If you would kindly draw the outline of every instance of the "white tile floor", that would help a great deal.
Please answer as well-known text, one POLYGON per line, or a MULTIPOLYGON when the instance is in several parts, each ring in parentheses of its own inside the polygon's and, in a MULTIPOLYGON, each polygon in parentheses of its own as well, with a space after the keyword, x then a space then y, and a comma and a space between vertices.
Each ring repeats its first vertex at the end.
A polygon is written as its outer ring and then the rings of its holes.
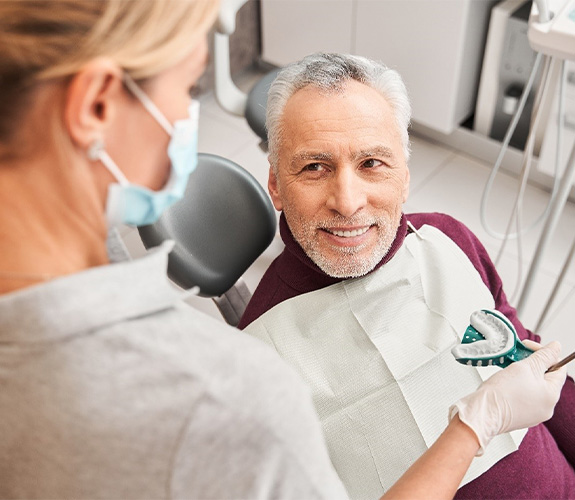
MULTIPOLYGON (((437 211, 448 213, 463 222, 478 236, 494 260, 500 247, 500 242, 487 234, 480 223, 480 201, 484 186, 491 170, 488 164, 421 137, 412 136, 411 179, 411 193, 404 212, 437 211)), ((201 96, 199 152, 213 153, 229 158, 245 168, 267 189, 268 166, 266 156, 258 146, 259 141, 242 118, 229 115, 219 107, 212 94, 201 96)), ((575 234, 575 206, 568 204, 562 217, 560 226, 551 244, 522 319, 527 328, 534 328, 542 308, 559 272, 575 234)), ((575 266, 572 266, 561 289, 553 309, 540 333, 545 341, 561 340, 564 355, 575 350, 575 266)), ((501 174, 498 178, 489 203, 488 218, 497 231, 504 231, 514 198, 517 184, 513 177, 501 174)), ((506 248, 498 265, 508 296, 512 296, 517 275, 518 255, 515 243, 511 242, 506 248)), ((277 237, 270 247, 246 272, 245 279, 250 289, 254 289, 265 270, 282 248, 281 240, 277 237)), ((542 212, 549 194, 530 185, 527 190, 524 218, 526 225, 542 212)), ((523 238, 524 276, 539 237, 540 225, 523 238)), ((193 298, 189 301, 195 306, 220 319, 218 311, 209 299, 193 298)), ((132 231, 125 234, 128 247, 134 255, 143 251, 137 232, 132 231)), ((571 363, 569 373, 575 376, 575 363, 571 363)), ((242 86, 250 86, 250 79, 245 79, 242 86)))

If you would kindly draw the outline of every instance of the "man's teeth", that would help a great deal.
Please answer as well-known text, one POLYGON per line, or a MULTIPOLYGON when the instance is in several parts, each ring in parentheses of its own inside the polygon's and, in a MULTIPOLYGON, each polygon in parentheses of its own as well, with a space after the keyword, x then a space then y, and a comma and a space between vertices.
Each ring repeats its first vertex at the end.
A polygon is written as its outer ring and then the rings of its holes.
POLYGON ((339 237, 346 237, 346 238, 359 236, 365 233, 369 230, 369 226, 364 228, 358 229, 349 231, 349 230, 342 231, 340 230, 330 230, 331 233, 339 237))

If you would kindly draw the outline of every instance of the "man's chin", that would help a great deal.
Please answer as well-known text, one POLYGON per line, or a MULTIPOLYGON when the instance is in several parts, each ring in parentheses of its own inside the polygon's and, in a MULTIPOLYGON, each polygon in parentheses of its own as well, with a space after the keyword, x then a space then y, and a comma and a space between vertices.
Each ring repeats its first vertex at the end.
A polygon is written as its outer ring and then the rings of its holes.
POLYGON ((351 278, 356 278, 364 276, 372 271, 384 256, 377 256, 362 258, 358 256, 343 255, 336 258, 326 258, 325 255, 313 255, 307 254, 317 266, 326 274, 331 277, 344 279, 351 278))
POLYGON ((368 271, 362 270, 339 270, 334 272, 334 270, 330 269, 327 270, 323 269, 322 270, 325 274, 333 278, 342 279, 348 279, 359 278, 364 276, 370 273, 373 269, 367 270, 368 271))

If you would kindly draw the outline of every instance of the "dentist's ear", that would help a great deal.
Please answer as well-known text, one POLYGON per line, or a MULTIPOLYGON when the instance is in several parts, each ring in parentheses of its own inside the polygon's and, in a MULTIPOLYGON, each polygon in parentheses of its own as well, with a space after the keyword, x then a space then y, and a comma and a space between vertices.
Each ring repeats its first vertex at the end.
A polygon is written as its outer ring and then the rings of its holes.
POLYGON ((74 75, 67 89, 64 113, 64 120, 67 131, 76 146, 86 151, 95 140, 101 139, 116 116, 118 99, 122 96, 123 91, 122 76, 122 69, 109 58, 97 58, 88 63, 74 75))
POLYGON ((277 211, 282 211, 283 207, 283 204, 281 199, 280 194, 277 177, 273 167, 270 165, 268 181, 268 189, 272 202, 274 206, 277 211))

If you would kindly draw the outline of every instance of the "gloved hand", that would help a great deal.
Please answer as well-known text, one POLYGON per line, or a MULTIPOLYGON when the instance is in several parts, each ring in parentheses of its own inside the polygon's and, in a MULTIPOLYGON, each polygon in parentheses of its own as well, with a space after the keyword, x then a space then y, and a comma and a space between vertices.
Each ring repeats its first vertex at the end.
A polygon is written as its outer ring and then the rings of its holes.
POLYGON ((476 456, 480 456, 493 437, 506 432, 532 426, 551 418, 567 374, 565 367, 553 372, 545 373, 548 368, 559 360, 560 344, 554 341, 544 347, 531 341, 528 346, 533 349, 540 348, 526 359, 514 363, 492 376, 481 385, 477 391, 461 399, 449 409, 449 421, 458 413, 460 420, 470 427, 477 436, 481 447, 476 456))

